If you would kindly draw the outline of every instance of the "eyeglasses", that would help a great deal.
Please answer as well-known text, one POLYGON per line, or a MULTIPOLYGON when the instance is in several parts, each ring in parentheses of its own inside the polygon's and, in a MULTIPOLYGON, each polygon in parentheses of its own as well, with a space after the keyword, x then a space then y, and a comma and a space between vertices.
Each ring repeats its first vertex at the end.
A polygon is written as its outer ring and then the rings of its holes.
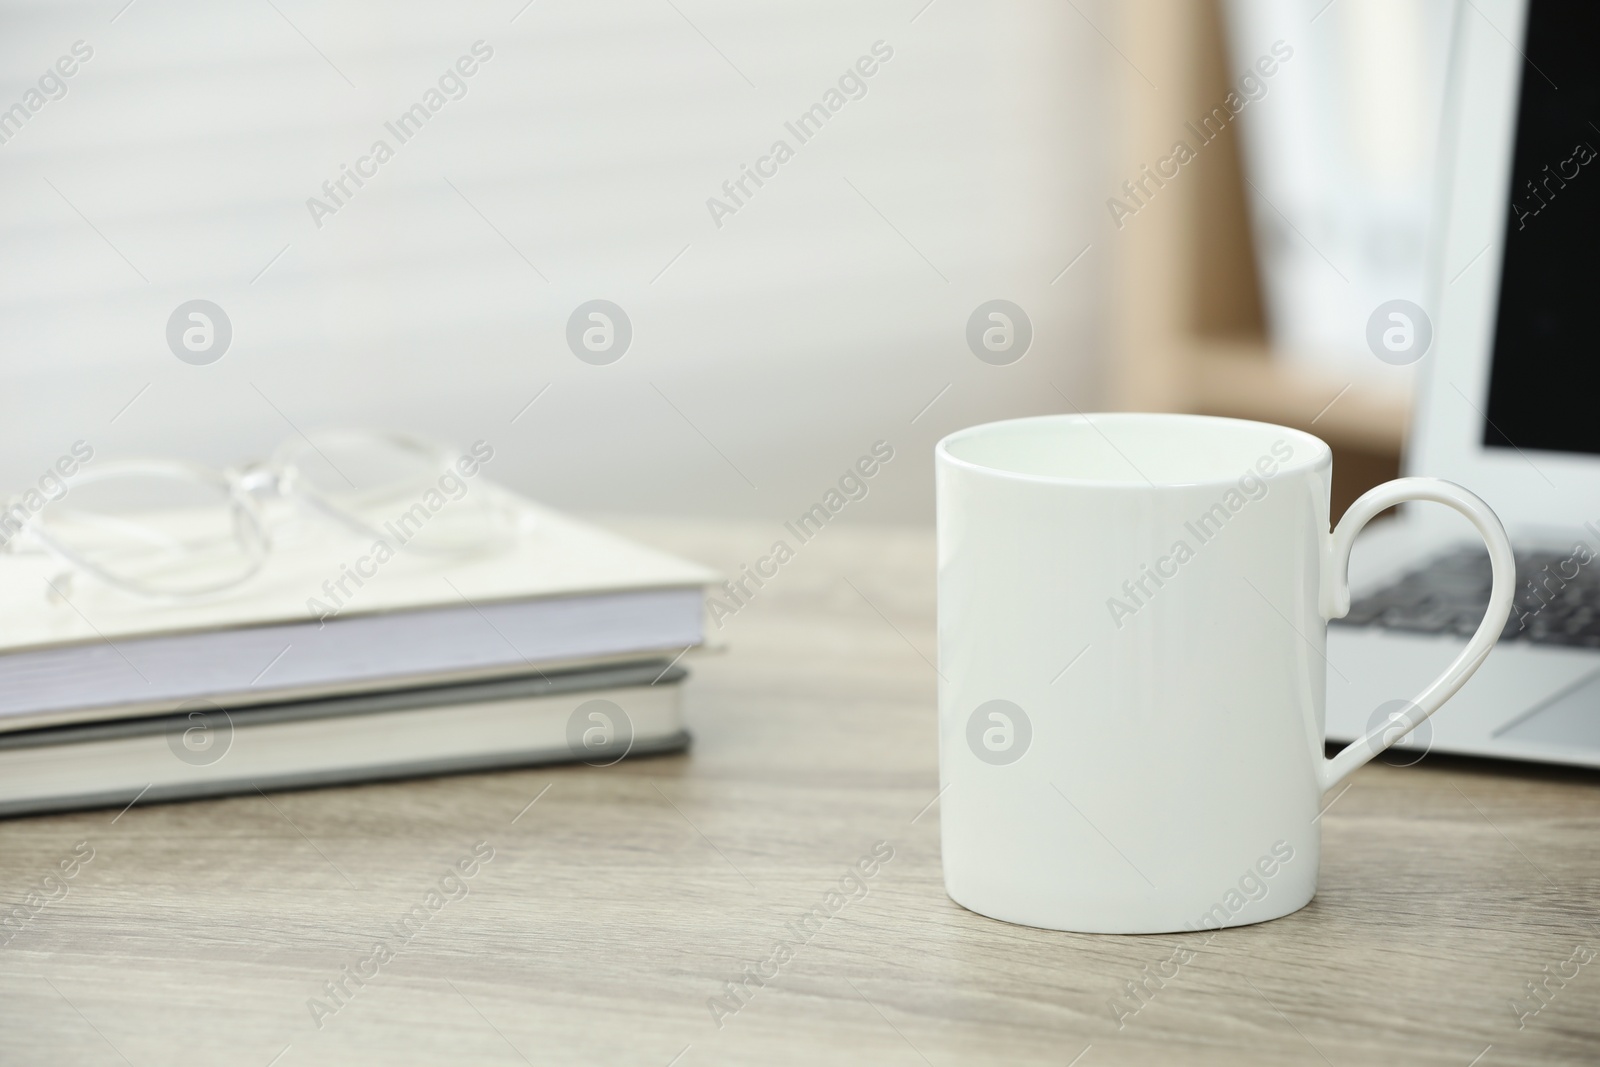
POLYGON ((506 547, 519 535, 527 518, 504 494, 477 478, 480 466, 494 455, 484 441, 463 452, 409 435, 337 430, 289 438, 264 462, 221 470, 174 460, 132 460, 86 465, 64 481, 65 489, 34 510, 16 502, 0 511, 0 552, 46 551, 80 573, 135 596, 159 600, 203 598, 235 590, 261 571, 274 547, 326 539, 330 526, 399 550, 442 555, 469 555, 506 547))

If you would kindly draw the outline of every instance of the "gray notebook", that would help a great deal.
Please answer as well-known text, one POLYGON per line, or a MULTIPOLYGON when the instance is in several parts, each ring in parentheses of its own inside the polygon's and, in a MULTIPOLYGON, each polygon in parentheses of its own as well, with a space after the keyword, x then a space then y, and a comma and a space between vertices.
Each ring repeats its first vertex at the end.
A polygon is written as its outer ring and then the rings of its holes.
POLYGON ((196 700, 170 715, 0 733, 0 816, 89 808, 119 808, 146 803, 574 761, 606 766, 628 756, 678 751, 688 744, 678 696, 685 670, 663 661, 281 704, 230 707, 196 700))

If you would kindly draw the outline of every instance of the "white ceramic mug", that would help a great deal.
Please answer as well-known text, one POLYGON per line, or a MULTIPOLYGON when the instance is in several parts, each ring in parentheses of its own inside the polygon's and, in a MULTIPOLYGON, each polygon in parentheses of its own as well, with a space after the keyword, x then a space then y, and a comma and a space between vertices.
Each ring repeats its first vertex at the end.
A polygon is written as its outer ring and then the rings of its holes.
POLYGON ((946 437, 936 448, 942 858, 947 892, 958 903, 983 915, 1032 926, 1090 932, 1154 933, 1259 922, 1294 912, 1313 898, 1319 866, 1319 809, 1324 793, 1438 709, 1482 663, 1501 632, 1514 592, 1514 557, 1501 523, 1482 500, 1451 482, 1403 478, 1370 490, 1329 530, 1331 454, 1327 444, 1305 432, 1259 423, 1187 414, 1050 415, 972 427, 946 437), (1441 502, 1467 516, 1489 546, 1494 585, 1484 620, 1464 650, 1404 713, 1327 760, 1324 756, 1326 622, 1349 611, 1348 556, 1356 532, 1384 509, 1408 499, 1441 502))

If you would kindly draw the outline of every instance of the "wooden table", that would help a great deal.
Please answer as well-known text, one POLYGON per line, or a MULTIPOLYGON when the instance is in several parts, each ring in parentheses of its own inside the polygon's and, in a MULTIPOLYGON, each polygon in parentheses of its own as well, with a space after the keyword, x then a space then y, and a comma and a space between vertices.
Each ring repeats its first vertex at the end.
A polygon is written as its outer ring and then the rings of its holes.
MULTIPOLYGON (((1600 1061, 1600 958, 1578 970, 1535 1016, 1523 984, 1572 968, 1574 948, 1600 952, 1600 777, 1586 773, 1428 758, 1414 768, 1366 767, 1326 814, 1321 892, 1308 908, 1275 922, 1208 935, 1106 937, 1029 930, 966 913, 943 894, 939 864, 931 537, 924 531, 855 529, 840 521, 806 546, 723 630, 729 649, 693 661, 687 712, 699 738, 691 754, 596 767, 562 767, 0 822, 0 900, 17 901, 81 841, 94 851, 69 888, 0 950, 0 1062, 11 1064, 594 1064, 1078 1064, 1497 1064, 1600 1061), (334 1012, 307 1006, 372 948, 479 841, 494 850, 461 897, 442 910, 334 1012), (802 931, 795 926, 876 846, 892 853, 837 914, 802 931), (1194 957, 1144 1001, 1129 1001, 1124 985, 1167 962, 1179 943, 1194 957), (773 978, 728 1001, 725 984, 770 964, 778 938, 795 947, 773 978)), ((729 570, 765 552, 778 527, 625 522, 625 530, 729 570)))

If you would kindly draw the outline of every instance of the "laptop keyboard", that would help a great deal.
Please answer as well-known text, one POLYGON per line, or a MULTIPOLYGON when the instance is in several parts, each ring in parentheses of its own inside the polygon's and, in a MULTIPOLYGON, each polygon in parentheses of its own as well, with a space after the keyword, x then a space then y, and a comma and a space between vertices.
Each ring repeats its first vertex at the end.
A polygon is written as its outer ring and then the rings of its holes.
MULTIPOLYGON (((1349 614, 1337 623, 1433 634, 1471 635, 1479 625, 1489 597, 1492 570, 1485 550, 1468 548, 1450 552, 1401 577, 1397 582, 1353 602, 1349 614)), ((1516 551, 1517 592, 1501 639, 1571 647, 1600 648, 1600 560, 1581 552, 1516 551)))

